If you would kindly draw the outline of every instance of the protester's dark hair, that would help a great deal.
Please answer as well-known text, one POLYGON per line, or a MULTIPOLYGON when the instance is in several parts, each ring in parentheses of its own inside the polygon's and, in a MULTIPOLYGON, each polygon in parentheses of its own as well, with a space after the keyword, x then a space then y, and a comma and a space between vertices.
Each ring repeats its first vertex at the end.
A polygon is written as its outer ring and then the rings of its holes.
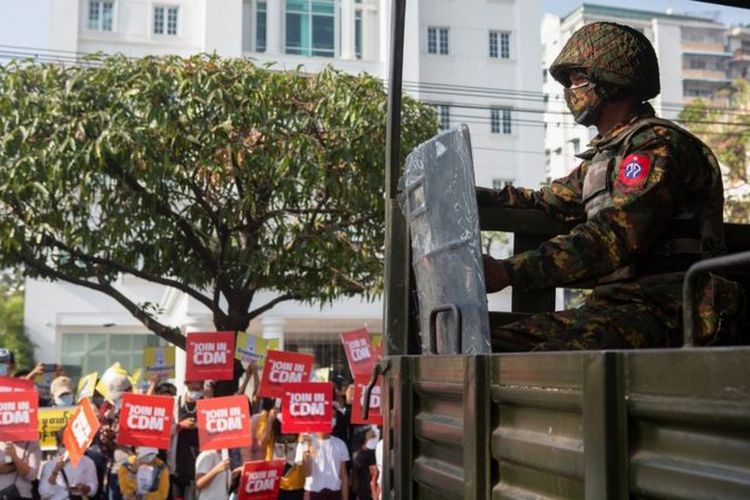
POLYGON ((239 361, 235 360, 233 365, 234 371, 233 380, 225 380, 214 382, 213 395, 215 397, 231 396, 237 393, 239 386, 238 382, 240 378, 244 373, 244 369, 242 365, 239 361))
POLYGON ((269 411, 275 407, 275 399, 273 398, 263 398, 261 401, 261 410, 268 411, 269 411))
POLYGON ((160 395, 167 395, 176 396, 177 392, 176 387, 172 384, 168 382, 161 382, 155 389, 155 394, 160 395))

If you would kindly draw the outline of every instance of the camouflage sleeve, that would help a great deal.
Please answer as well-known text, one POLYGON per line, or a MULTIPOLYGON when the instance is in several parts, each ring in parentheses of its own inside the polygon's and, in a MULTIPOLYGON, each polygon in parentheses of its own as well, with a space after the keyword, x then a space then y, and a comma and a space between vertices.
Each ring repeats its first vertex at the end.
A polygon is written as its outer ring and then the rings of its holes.
POLYGON ((585 161, 571 172, 568 176, 552 181, 550 185, 537 190, 507 186, 498 190, 486 188, 477 188, 477 202, 480 207, 526 208, 540 209, 560 220, 568 221, 583 220, 585 215, 581 201, 582 186, 587 164, 585 161))
POLYGON ((602 210, 585 222, 575 227, 569 234, 556 237, 540 245, 537 249, 525 252, 503 261, 513 285, 524 289, 560 286, 574 282, 602 277, 629 263, 634 254, 648 248, 664 230, 675 212, 680 199, 683 182, 688 182, 679 162, 675 161, 672 148, 668 141, 658 140, 642 146, 625 157, 619 165, 613 165, 610 173, 612 205, 602 210))

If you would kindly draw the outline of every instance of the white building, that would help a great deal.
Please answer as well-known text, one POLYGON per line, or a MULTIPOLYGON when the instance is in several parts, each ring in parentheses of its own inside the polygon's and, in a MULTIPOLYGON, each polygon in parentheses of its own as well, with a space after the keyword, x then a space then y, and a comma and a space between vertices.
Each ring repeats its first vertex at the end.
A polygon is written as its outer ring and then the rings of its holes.
POLYGON ((545 145, 545 159, 549 177, 554 179, 565 175, 581 162, 574 155, 583 150, 596 133, 594 128, 587 129, 575 124, 565 105, 562 95, 562 86, 549 76, 547 70, 566 42, 574 32, 585 24, 597 21, 610 21, 629 25, 644 33, 653 44, 659 59, 661 88, 661 94, 652 101, 658 115, 670 119, 676 118, 684 104, 699 96, 714 106, 727 106, 726 98, 720 96, 717 91, 730 83, 726 71, 732 54, 726 50, 726 29, 723 24, 707 18, 612 7, 584 3, 563 18, 546 14, 542 24, 542 39, 544 72, 544 94, 547 105, 544 119, 546 124, 545 145))
MULTIPOLYGON (((247 56, 285 68, 301 65, 310 72, 329 64, 346 71, 371 73, 386 79, 391 1, 381 0, 23 0, 37 3, 45 14, 46 29, 38 44, 15 51, 65 61, 79 54, 99 51, 129 55, 215 53, 225 56, 247 56)), ((534 188, 544 179, 542 114, 539 29, 539 0, 409 0, 406 22, 405 89, 416 97, 438 105, 444 127, 466 122, 472 128, 477 183, 486 186, 511 182, 534 188), (524 99, 526 95, 535 95, 537 101, 524 99)), ((115 360, 139 361, 141 347, 157 340, 115 302, 102 295, 70 285, 31 280, 27 285, 25 324, 40 360, 82 365, 84 370, 101 370, 115 360)), ((372 333, 381 333, 382 304, 344 300, 322 309, 294 303, 281 304, 251 324, 251 330, 282 339, 289 349, 315 351, 320 365, 339 367, 345 362, 338 348, 338 332, 367 323, 372 333)), ((213 329, 210 316, 199 304, 174 291, 125 277, 119 285, 131 296, 161 305, 165 321, 189 331, 213 329)), ((7 25, 39 22, 22 11, 14 10, 12 0, 0 0, 0 34, 7 25)), ((492 301, 507 308, 508 295, 503 293, 492 301)))

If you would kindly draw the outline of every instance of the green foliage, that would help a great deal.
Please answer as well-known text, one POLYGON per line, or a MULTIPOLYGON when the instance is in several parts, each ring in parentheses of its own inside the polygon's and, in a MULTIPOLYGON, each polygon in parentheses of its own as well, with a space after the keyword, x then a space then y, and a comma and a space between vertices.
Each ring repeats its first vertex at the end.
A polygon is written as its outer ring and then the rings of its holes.
POLYGON ((738 77, 724 94, 730 103, 728 107, 713 107, 702 99, 695 99, 683 109, 679 116, 679 120, 685 123, 691 131, 697 135, 712 148, 722 166, 727 169, 725 173, 725 219, 730 222, 750 223, 750 186, 748 176, 748 165, 750 149, 750 81, 738 77))
MULTIPOLYGON (((187 292, 212 310, 217 328, 241 329, 273 303, 249 309, 258 289, 276 289, 285 300, 328 301, 340 295, 377 294, 382 286, 385 123, 386 95, 379 80, 369 76, 353 76, 327 69, 315 75, 258 68, 249 61, 208 56, 129 59, 123 56, 97 57, 75 67, 14 62, 0 70, 0 233, 2 265, 23 265, 29 275, 74 282, 110 294, 152 330, 169 339, 169 328, 157 322, 156 312, 120 296, 112 284, 121 271, 187 292)), ((433 109, 406 98, 403 113, 403 152, 407 152, 438 131, 433 109)))
POLYGON ((25 335, 23 329, 24 302, 22 293, 15 292, 8 293, 8 287, 0 287, 0 346, 7 348, 14 352, 16 360, 17 369, 28 369, 32 368, 34 364, 33 351, 33 346, 30 341, 25 335))

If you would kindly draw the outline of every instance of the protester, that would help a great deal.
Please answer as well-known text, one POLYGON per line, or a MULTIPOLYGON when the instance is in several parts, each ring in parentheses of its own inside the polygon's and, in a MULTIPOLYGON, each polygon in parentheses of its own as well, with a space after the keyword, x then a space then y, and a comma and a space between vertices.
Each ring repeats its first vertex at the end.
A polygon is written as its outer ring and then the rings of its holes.
POLYGON ((198 381, 186 382, 186 393, 177 399, 175 412, 177 424, 176 431, 173 436, 169 452, 169 459, 170 469, 174 476, 175 491, 174 495, 176 499, 192 498, 194 487, 196 460, 198 456, 198 438, 196 402, 204 397, 203 382, 198 381))
POLYGON ((384 442, 382 438, 378 441, 376 446, 375 453, 376 464, 377 478, 372 485, 373 495, 374 500, 382 500, 382 479, 383 457, 383 450, 384 442))
POLYGON ((371 428, 362 428, 354 434, 353 443, 354 451, 352 459, 352 489, 356 500, 373 500, 370 482, 374 471, 377 476, 377 469, 375 455, 375 451, 378 441, 375 431, 371 428))
POLYGON ((73 385, 71 379, 66 376, 57 376, 52 382, 50 386, 50 391, 53 398, 54 406, 58 407, 71 406, 73 403, 74 394, 73 385))
POLYGON ((343 375, 337 375, 333 377, 334 389, 334 399, 333 404, 334 412, 333 435, 341 440, 347 445, 347 449, 351 451, 351 446, 352 430, 351 419, 353 394, 354 386, 349 378, 343 375))
POLYGON ((158 449, 149 447, 138 447, 135 454, 130 456, 127 461, 120 464, 118 468, 118 477, 121 494, 125 500, 166 500, 169 493, 169 472, 165 464, 157 457, 158 449))
POLYGON ((94 498, 97 493, 99 485, 95 463, 92 459, 85 455, 81 457, 77 465, 73 465, 63 444, 62 430, 57 433, 58 449, 56 458, 45 463, 40 474, 39 493, 42 500, 79 500, 83 498, 94 498))
POLYGON ((41 458, 41 453, 38 442, 6 442, 0 443, 0 497, 27 500, 31 500, 33 496, 32 483, 38 475, 41 458))
POLYGON ((108 459, 107 493, 110 500, 118 500, 122 499, 121 490, 118 483, 119 479, 118 473, 120 465, 127 461, 134 451, 130 447, 119 445, 116 441, 117 434, 119 429, 119 416, 123 394, 133 391, 131 382, 126 373, 119 373, 111 377, 107 385, 107 397, 100 407, 100 430, 98 434, 98 441, 101 450, 108 459))
POLYGON ((350 456, 346 444, 338 438, 327 433, 315 433, 311 435, 303 435, 302 439, 297 448, 295 462, 302 465, 302 469, 306 478, 304 488, 310 500, 349 500, 349 489, 347 465, 350 456))
POLYGON ((261 401, 261 411, 251 417, 250 430, 252 438, 252 443, 250 447, 242 448, 240 451, 243 462, 263 460, 272 460, 275 442, 275 436, 274 427, 277 420, 278 411, 276 408, 274 398, 263 398, 261 401))
POLYGON ((301 464, 295 464, 296 446, 299 436, 295 434, 282 434, 277 437, 277 443, 283 446, 283 457, 285 461, 284 475, 280 478, 278 500, 304 500, 304 490, 305 478, 301 464), (291 447, 292 452, 290 456, 288 451, 291 447))
POLYGON ((15 372, 16 368, 15 359, 13 352, 9 350, 4 348, 0 348, 0 376, 13 376, 15 372))
POLYGON ((196 461, 195 472, 196 476, 195 487, 197 494, 197 500, 206 500, 223 499, 228 498, 232 479, 240 474, 242 469, 241 467, 231 470, 230 458, 222 458, 221 453, 216 450, 208 450, 200 453, 196 461))

